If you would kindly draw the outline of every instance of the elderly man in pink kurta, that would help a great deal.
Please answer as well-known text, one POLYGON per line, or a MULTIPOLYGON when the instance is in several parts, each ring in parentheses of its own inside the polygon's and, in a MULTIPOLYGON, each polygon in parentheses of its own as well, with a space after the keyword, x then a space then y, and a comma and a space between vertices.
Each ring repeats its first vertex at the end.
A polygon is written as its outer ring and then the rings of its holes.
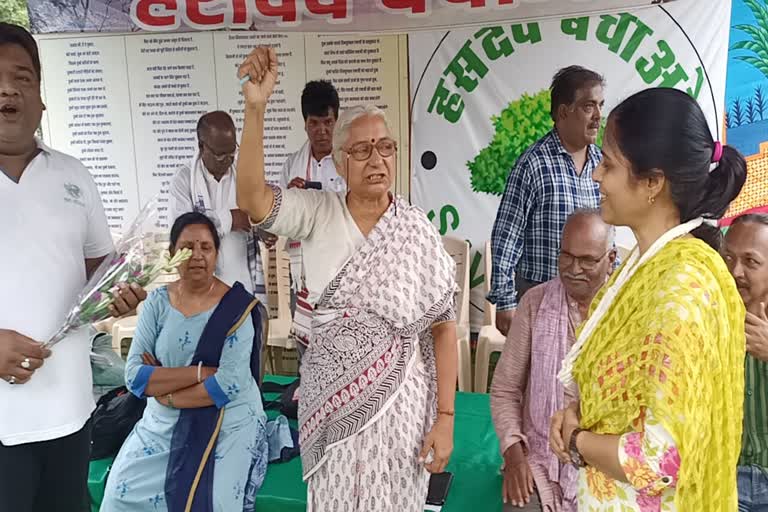
POLYGON ((537 512, 575 511, 576 470, 570 466, 561 464, 547 446, 550 416, 570 401, 557 377, 561 362, 575 340, 575 329, 586 316, 591 300, 608 278, 616 258, 614 247, 614 229, 602 221, 598 210, 577 210, 569 218, 563 230, 559 260, 559 277, 531 289, 523 298, 511 324, 505 347, 495 371, 491 391, 491 404, 493 419, 504 461, 502 492, 506 511, 521 510, 537 512))

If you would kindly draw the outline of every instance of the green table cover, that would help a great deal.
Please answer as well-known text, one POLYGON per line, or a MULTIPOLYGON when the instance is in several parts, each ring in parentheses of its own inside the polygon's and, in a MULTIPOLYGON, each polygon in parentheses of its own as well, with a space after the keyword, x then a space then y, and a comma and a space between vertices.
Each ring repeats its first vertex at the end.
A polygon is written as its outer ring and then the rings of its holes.
MULTIPOLYGON (((454 451, 447 469, 455 475, 445 506, 441 509, 445 512, 464 512, 468 511, 497 512, 502 511, 501 494, 501 476, 499 471, 501 460, 498 451, 498 441, 493 428, 490 416, 489 396, 485 394, 458 393, 456 400, 454 451)), ((264 483, 257 496, 256 512, 304 512, 306 507, 306 486, 301 477, 301 462, 298 457, 288 462, 270 464, 264 483)), ((97 512, 104 494, 104 487, 111 459, 91 461, 88 485, 92 500, 92 511, 97 512)), ((283 384, 291 382, 295 377, 267 376, 266 380, 283 384)), ((275 411, 266 411, 271 420, 279 414, 275 411)), ((275 399, 277 395, 265 394, 265 400, 275 399)))

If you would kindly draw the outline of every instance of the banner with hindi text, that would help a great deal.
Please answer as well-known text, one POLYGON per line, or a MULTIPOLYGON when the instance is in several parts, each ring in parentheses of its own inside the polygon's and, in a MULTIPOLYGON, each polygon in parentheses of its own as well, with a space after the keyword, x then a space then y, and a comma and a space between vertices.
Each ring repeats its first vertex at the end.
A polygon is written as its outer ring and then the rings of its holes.
POLYGON ((659 0, 95 0, 81 1, 59 0, 28 0, 32 31, 39 33, 82 32, 132 32, 141 30, 155 32, 228 29, 270 31, 335 32, 407 32, 517 20, 529 20, 580 14, 590 14, 649 6, 659 0))

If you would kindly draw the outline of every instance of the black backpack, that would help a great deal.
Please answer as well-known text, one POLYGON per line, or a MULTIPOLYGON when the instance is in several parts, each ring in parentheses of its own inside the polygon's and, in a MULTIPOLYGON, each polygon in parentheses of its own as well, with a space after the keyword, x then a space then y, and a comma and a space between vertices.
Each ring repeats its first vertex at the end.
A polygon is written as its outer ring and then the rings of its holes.
POLYGON ((91 461, 116 456, 122 445, 142 415, 146 406, 146 399, 139 399, 122 386, 107 393, 98 400, 96 408, 92 415, 92 438, 91 461))
POLYGON ((264 410, 277 410, 289 419, 298 419, 298 400, 294 400, 294 395, 300 384, 300 379, 298 378, 289 384, 279 384, 267 381, 262 384, 261 389, 262 393, 282 393, 279 399, 264 403, 264 410))

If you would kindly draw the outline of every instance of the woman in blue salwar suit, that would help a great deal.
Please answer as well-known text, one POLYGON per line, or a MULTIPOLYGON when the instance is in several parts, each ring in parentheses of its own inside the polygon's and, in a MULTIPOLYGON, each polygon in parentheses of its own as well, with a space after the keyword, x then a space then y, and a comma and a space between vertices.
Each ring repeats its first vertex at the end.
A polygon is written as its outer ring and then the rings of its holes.
POLYGON ((265 308, 238 283, 230 288, 214 276, 219 240, 214 224, 202 213, 187 213, 178 218, 171 231, 171 252, 189 248, 193 256, 181 266, 179 281, 153 291, 143 306, 128 357, 126 372, 126 386, 135 396, 148 398, 146 410, 118 454, 108 480, 101 512, 146 511, 193 512, 236 512, 253 509, 256 495, 266 472, 268 453, 265 416, 258 387, 260 345, 264 332, 265 308))

